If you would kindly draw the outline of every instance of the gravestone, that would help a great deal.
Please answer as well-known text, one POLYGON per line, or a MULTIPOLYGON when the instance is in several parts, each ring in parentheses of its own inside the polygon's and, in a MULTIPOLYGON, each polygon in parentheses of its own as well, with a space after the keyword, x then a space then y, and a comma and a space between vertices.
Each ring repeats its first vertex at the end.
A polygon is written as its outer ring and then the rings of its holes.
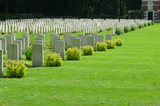
POLYGON ((4 50, 0 49, 0 77, 3 77, 3 51, 4 50))
POLYGON ((55 50, 56 42, 57 40, 61 40, 60 36, 54 36, 53 43, 53 47, 52 45, 53 50, 55 50))
POLYGON ((7 51, 8 49, 8 45, 13 43, 13 41, 12 36, 8 35, 9 36, 5 36, 7 43, 7 51))
POLYGON ((41 38, 37 38, 34 40, 34 44, 38 44, 43 45, 43 49, 45 49, 44 45, 42 44, 44 44, 44 40, 41 38))
POLYGON ((112 34, 107 34, 106 37, 106 42, 108 40, 112 40, 112 34))
POLYGON ((17 40, 21 40, 22 42, 22 54, 25 54, 25 38, 17 38, 17 40))
POLYGON ((2 46, 3 54, 6 54, 7 46, 6 38, 0 38, 1 43, 2 41, 2 46))
POLYGON ((56 46, 55 47, 55 51, 56 53, 60 53, 61 58, 64 60, 65 58, 65 41, 61 40, 56 40, 55 42, 56 46))
POLYGON ((18 44, 19 50, 19 60, 23 59, 22 58, 22 41, 20 40, 17 40, 13 41, 13 44, 18 44))
POLYGON ((35 67, 40 67, 44 65, 44 56, 43 45, 35 44, 33 44, 32 49, 32 66, 35 67))
POLYGON ((8 59, 15 60, 19 61, 19 48, 18 44, 9 44, 8 47, 8 59))
POLYGON ((95 38, 95 46, 97 42, 103 42, 104 44, 104 35, 93 35, 95 38))
POLYGON ((0 37, 2 37, 2 34, 0 32, 0 37))
POLYGON ((73 38, 72 43, 72 48, 76 48, 81 49, 81 39, 79 38, 73 38))
POLYGON ((0 39, 0 50, 2 50, 2 41, 0 39))
POLYGON ((59 36, 55 34, 51 34, 50 37, 50 46, 52 49, 53 46, 55 36, 56 37, 57 37, 59 36))
POLYGON ((87 39, 87 45, 89 46, 93 46, 91 47, 95 48, 95 37, 92 36, 88 36, 87 39))
POLYGON ((23 34, 21 38, 25 38, 25 50, 28 46, 29 48, 29 35, 28 34, 24 34, 24 36, 23 34))
POLYGON ((114 26, 112 29, 112 35, 115 35, 116 31, 116 28, 114 26))
POLYGON ((85 35, 78 35, 78 38, 82 39, 81 40, 81 46, 87 46, 87 37, 89 36, 85 35))
POLYGON ((40 39, 42 39, 43 43, 43 46, 45 50, 45 36, 41 35, 42 34, 37 34, 37 38, 40 39))

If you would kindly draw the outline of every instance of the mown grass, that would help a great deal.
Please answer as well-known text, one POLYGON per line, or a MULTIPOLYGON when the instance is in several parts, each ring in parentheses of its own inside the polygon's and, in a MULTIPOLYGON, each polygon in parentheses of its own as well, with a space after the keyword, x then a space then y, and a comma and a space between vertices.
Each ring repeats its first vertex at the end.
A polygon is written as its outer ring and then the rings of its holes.
MULTIPOLYGON (((21 105, 26 106, 31 105, 46 106, 50 105, 65 106, 63 105, 71 106, 75 105, 92 106, 102 105, 113 106, 124 106, 137 104, 152 103, 158 103, 160 99, 160 69, 159 65, 160 61, 160 35, 160 24, 156 24, 156 25, 149 27, 141 29, 125 34, 118 36, 114 36, 114 39, 118 38, 122 38, 124 41, 124 45, 113 50, 107 50, 107 52, 95 52, 93 56, 83 56, 80 61, 64 61, 63 67, 45 67, 31 68, 27 69, 28 75, 21 79, 7 79, 9 78, 0 79, 0 105, 8 106, 12 105, 13 106, 21 105)), ((105 32, 100 33, 105 35, 105 32)))

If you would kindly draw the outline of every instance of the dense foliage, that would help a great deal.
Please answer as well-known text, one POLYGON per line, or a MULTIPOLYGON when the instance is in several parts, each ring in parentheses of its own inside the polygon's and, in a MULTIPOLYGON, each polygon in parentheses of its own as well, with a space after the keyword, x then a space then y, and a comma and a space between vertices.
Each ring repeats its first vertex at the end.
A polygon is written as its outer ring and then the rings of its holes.
POLYGON ((61 16, 70 16, 92 18, 92 17, 96 18, 116 18, 118 17, 120 12, 121 12, 121 15, 119 16, 127 16, 127 11, 130 10, 136 10, 140 9, 141 1, 142 0, 120 0, 119 5, 118 4, 118 0, 0 0, 0 7, 1 7, 0 11, 1 15, 0 14, 1 19, 8 18, 27 18, 38 17, 38 18, 46 16, 50 17, 61 16))
POLYGON ((84 46, 82 49, 83 55, 93 55, 94 51, 92 46, 84 46))
POLYGON ((63 63, 62 59, 60 55, 60 54, 50 52, 47 54, 47 58, 46 65, 50 67, 56 66, 57 67, 61 66, 63 63))
POLYGON ((77 48, 69 48, 67 51, 66 56, 67 54, 66 59, 69 60, 80 60, 81 54, 80 50, 77 48))
POLYGON ((5 72, 7 77, 12 78, 20 78, 25 76, 26 75, 26 71, 25 71, 27 67, 26 67, 25 63, 21 62, 18 62, 16 61, 11 60, 7 62, 9 63, 6 64, 6 71, 5 72))

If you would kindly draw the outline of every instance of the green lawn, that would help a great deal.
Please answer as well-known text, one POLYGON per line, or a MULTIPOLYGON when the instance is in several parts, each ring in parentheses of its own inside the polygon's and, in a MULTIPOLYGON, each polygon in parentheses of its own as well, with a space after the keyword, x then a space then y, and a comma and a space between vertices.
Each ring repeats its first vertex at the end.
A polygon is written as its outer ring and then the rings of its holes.
POLYGON ((31 68, 27 69, 28 75, 21 79, 7 79, 9 78, 0 79, 0 105, 5 106, 28 106, 32 105, 45 106, 55 106, 53 105, 62 106, 66 105, 69 106, 95 106, 99 105, 116 106, 125 106, 137 104, 152 103, 159 103, 160 97, 160 24, 156 24, 153 26, 136 30, 136 31, 125 34, 118 36, 114 36, 114 38, 122 38, 124 41, 124 45, 113 50, 107 50, 107 52, 95 52, 93 56, 83 56, 80 61, 64 61, 63 67, 48 68, 50 67, 38 68, 31 68))

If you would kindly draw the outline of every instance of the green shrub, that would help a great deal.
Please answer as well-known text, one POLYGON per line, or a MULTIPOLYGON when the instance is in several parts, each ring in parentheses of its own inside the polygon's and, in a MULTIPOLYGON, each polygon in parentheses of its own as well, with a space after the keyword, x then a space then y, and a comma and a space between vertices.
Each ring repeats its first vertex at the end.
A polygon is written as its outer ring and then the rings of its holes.
POLYGON ((12 78, 20 78, 25 76, 26 74, 26 70, 25 72, 26 68, 27 68, 23 62, 19 62, 11 60, 6 64, 6 71, 5 72, 7 77, 12 78))
POLYGON ((27 60, 32 60, 32 47, 30 46, 31 47, 27 47, 25 51, 25 55, 27 60))
POLYGON ((58 67, 62 65, 63 63, 62 59, 60 55, 60 54, 50 52, 47 54, 47 58, 46 65, 49 67, 53 67, 54 66, 58 67))
POLYGON ((92 46, 86 46, 82 48, 83 54, 84 55, 93 55, 94 51, 92 46))
POLYGON ((66 59, 69 60, 80 60, 81 54, 80 50, 77 48, 69 48, 68 50, 67 48, 66 59))
POLYGON ((148 26, 151 26, 151 22, 148 22, 148 26))
POLYGON ((123 33, 122 29, 118 28, 116 28, 116 34, 119 35, 123 33))
POLYGON ((107 44, 102 42, 97 42, 96 45, 95 49, 96 47, 96 51, 106 51, 107 47, 107 44))
POLYGON ((130 30, 126 25, 124 28, 124 32, 126 33, 130 31, 130 30))
POLYGON ((148 24, 144 23, 144 27, 147 27, 147 25, 148 24))
POLYGON ((112 40, 107 40, 106 44, 107 42, 107 49, 114 49, 116 46, 114 41, 112 40))
POLYGON ((138 28, 139 27, 140 28, 144 28, 144 25, 143 24, 139 24, 138 28))
POLYGON ((115 40, 116 47, 117 46, 122 46, 123 42, 123 40, 119 38, 115 40))
POLYGON ((135 31, 136 30, 136 26, 131 26, 131 31, 135 31))
POLYGON ((151 25, 154 25, 154 22, 152 20, 151 25))

